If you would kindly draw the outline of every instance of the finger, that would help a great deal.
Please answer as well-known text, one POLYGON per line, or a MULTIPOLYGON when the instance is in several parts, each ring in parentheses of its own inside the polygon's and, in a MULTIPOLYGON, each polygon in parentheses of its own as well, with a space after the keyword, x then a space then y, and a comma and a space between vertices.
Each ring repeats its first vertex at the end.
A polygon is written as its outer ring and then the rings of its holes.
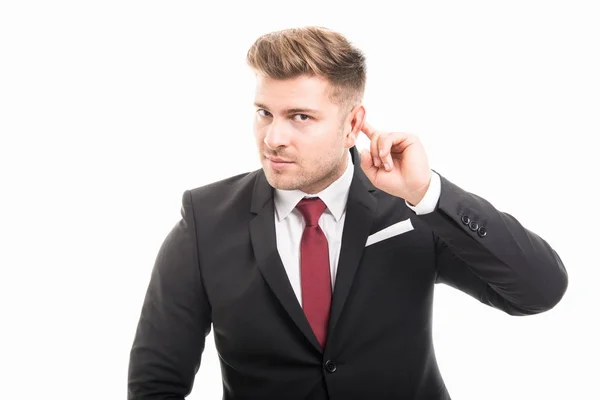
POLYGON ((383 134, 379 136, 377 143, 377 154, 381 162, 382 167, 387 171, 392 170, 393 162, 390 151, 392 141, 391 134, 383 134))
POLYGON ((375 167, 380 167, 381 165, 381 161, 379 157, 379 149, 378 145, 380 134, 376 133, 373 133, 375 134, 371 137, 370 144, 370 151, 375 167))
POLYGON ((369 136, 370 140, 375 133, 376 135, 376 132, 374 128, 369 124, 365 121, 364 122, 362 128, 361 126, 361 131, 365 133, 368 138, 369 136))
POLYGON ((363 170, 366 174, 370 169, 374 168, 373 160, 370 152, 368 149, 364 149, 360 151, 360 164, 363 170))
POLYGON ((410 134, 399 132, 393 132, 385 136, 381 141, 379 149, 379 154, 382 160, 384 160, 391 166, 393 166, 393 160, 391 152, 392 147, 394 147, 394 151, 401 152, 405 150, 408 146, 414 142, 411 138, 410 134))
POLYGON ((394 143, 395 138, 397 133, 390 133, 381 138, 378 144, 378 154, 384 164, 386 171, 391 170, 393 165, 393 160, 391 154, 391 148, 394 143))
POLYGON ((390 135, 391 144, 388 148, 388 150, 393 147, 395 152, 401 152, 411 145, 417 142, 417 136, 407 133, 395 132, 390 135))

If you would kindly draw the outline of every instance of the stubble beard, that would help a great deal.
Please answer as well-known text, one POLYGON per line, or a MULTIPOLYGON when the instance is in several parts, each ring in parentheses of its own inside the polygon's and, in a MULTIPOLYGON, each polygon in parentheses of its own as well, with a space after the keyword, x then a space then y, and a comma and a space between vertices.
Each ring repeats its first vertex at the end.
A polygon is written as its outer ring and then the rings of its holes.
POLYGON ((300 163, 293 166, 301 171, 279 171, 269 168, 265 173, 270 185, 279 190, 300 190, 304 192, 313 194, 322 190, 328 186, 338 178, 341 163, 333 164, 329 163, 318 167, 312 174, 308 175, 303 171, 300 163))
MULTIPOLYGON (((306 163, 297 162, 293 167, 300 171, 278 171, 270 167, 264 169, 265 175, 270 185, 275 188, 281 190, 300 190, 306 193, 313 194, 318 192, 327 187, 344 173, 340 169, 344 160, 343 156, 340 161, 336 163, 334 154, 331 153, 328 162, 320 165, 312 174, 308 175, 301 166, 306 163)), ((347 162, 351 162, 349 154, 346 154, 347 162)), ((342 127, 340 127, 338 135, 342 135, 342 127)), ((268 160, 264 162, 268 163, 268 160)))

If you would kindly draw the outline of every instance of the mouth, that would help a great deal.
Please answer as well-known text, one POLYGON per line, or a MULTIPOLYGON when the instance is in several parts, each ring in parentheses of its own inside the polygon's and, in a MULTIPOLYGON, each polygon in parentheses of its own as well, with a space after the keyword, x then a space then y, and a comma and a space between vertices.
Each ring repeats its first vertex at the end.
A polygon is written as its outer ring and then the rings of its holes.
POLYGON ((265 156, 271 166, 276 168, 280 168, 294 164, 294 162, 283 159, 282 158, 265 156))

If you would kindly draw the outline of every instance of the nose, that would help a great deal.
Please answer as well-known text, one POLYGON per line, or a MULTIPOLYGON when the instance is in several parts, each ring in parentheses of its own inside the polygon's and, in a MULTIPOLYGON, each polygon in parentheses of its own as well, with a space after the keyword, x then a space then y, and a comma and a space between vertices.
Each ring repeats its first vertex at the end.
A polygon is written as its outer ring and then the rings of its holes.
POLYGON ((274 119, 273 122, 268 126, 266 136, 265 134, 264 142, 270 150, 275 150, 280 147, 285 147, 289 145, 290 140, 290 136, 283 125, 278 123, 274 119))

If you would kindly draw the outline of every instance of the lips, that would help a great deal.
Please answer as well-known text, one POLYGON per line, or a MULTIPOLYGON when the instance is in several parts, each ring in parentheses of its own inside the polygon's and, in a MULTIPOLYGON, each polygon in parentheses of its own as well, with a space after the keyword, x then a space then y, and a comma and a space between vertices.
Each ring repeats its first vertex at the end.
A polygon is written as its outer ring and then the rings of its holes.
POLYGON ((267 156, 265 157, 271 161, 271 162, 278 163, 292 163, 292 161, 291 161, 276 157, 271 157, 267 156))

